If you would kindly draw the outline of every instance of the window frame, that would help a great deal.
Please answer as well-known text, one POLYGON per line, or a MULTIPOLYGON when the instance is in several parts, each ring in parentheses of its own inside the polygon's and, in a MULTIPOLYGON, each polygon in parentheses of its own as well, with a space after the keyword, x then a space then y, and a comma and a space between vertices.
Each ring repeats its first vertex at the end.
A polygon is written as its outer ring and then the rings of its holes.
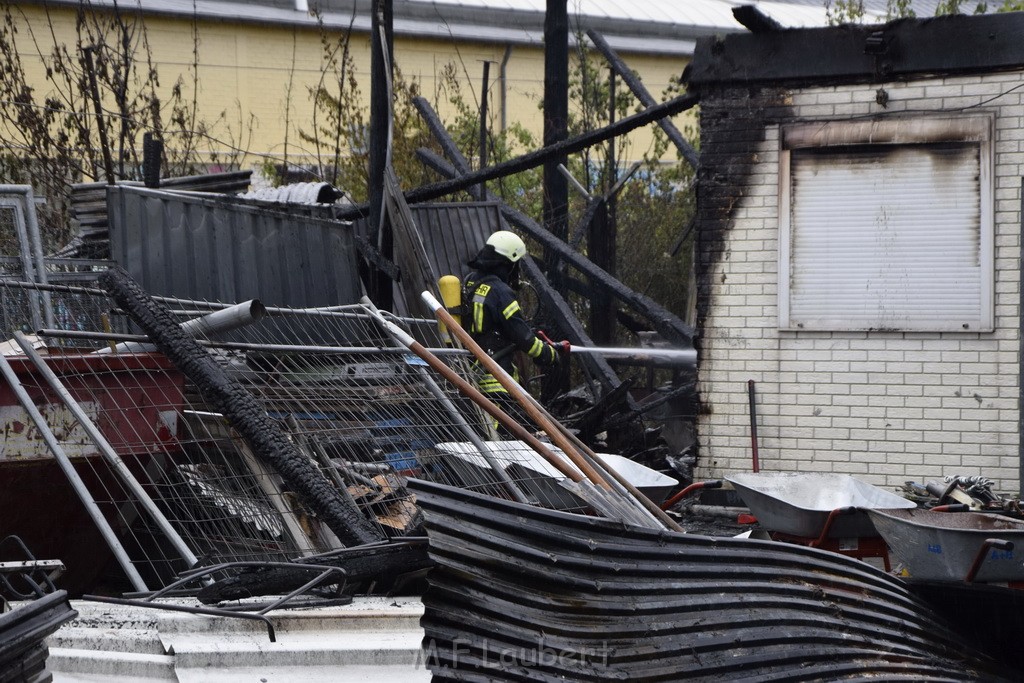
POLYGON ((958 116, 802 122, 780 126, 779 142, 778 328, 783 331, 869 331, 881 329, 909 332, 990 332, 994 330, 994 231, 994 115, 987 113, 958 116), (876 319, 877 325, 828 323, 813 325, 793 321, 790 314, 793 234, 792 178, 792 151, 811 148, 840 150, 847 146, 864 146, 934 144, 946 142, 978 144, 979 175, 978 184, 979 215, 978 256, 980 268, 980 298, 977 318, 969 323, 948 318, 942 321, 937 317, 933 324, 892 327, 876 319))

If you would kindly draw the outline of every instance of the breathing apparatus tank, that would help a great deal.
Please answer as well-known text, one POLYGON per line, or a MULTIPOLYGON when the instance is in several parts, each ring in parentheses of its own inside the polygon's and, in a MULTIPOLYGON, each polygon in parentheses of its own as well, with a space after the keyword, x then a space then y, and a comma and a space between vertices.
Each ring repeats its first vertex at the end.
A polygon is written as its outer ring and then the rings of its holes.
MULTIPOLYGON (((462 288, 460 280, 454 275, 444 275, 438 281, 438 286, 441 296, 442 302, 448 311, 461 326, 461 290, 462 288)), ((446 346, 452 346, 453 342, 450 334, 447 328, 443 323, 439 323, 439 328, 442 339, 446 346)))

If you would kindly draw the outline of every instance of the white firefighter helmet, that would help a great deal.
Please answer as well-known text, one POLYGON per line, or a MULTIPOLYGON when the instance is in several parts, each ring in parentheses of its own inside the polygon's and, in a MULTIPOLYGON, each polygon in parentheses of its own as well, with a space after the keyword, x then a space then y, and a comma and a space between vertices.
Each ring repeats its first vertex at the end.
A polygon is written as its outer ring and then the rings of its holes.
POLYGON ((510 231, 502 230, 494 233, 487 239, 486 244, 491 246, 497 254, 503 256, 513 263, 518 262, 526 253, 526 245, 520 237, 510 231))

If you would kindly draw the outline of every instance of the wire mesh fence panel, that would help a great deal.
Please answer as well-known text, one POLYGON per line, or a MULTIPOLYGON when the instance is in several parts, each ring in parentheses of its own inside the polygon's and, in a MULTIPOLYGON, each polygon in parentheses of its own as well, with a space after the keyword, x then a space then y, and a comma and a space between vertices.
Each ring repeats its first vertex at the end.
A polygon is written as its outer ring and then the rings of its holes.
MULTIPOLYGON (((151 588, 165 585, 190 564, 174 535, 203 563, 254 560, 274 561, 327 552, 343 545, 282 472, 270 464, 181 369, 139 335, 129 318, 96 287, 50 286, 55 326, 25 340, 68 393, 67 399, 17 342, 7 341, 5 354, 87 485, 89 491, 151 588), (78 405, 103 438, 97 441, 71 412, 69 402, 78 405)), ((232 384, 245 390, 286 437, 297 455, 339 498, 360 511, 384 539, 422 533, 414 496, 404 488, 407 477, 419 477, 511 498, 564 509, 583 508, 583 503, 557 484, 561 476, 520 444, 482 444, 494 437, 490 418, 425 363, 391 339, 362 305, 310 310, 251 307, 157 298, 193 331, 232 384), (207 325, 186 322, 202 316, 207 325)), ((19 307, 37 290, 26 284, 0 281, 0 302, 4 302, 6 335, 24 328, 28 312, 19 307)), ((23 444, 9 441, 0 455, 0 468, 16 460, 53 458, 39 439, 38 427, 23 444)), ((473 365, 463 352, 434 348, 435 352, 472 383, 473 365)), ((427 343, 437 337, 434 321, 390 318, 427 343)), ((8 391, 0 408, 6 427, 30 422, 8 391)))

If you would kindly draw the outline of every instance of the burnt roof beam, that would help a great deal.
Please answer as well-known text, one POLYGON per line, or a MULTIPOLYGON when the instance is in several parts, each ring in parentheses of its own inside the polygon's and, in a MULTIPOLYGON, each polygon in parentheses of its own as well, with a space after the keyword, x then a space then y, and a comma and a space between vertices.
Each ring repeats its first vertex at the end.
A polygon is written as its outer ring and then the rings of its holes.
POLYGON ((753 33, 771 32, 784 30, 783 25, 765 13, 755 5, 745 5, 733 8, 732 13, 735 19, 742 25, 753 33))
POLYGON ((554 158, 578 152, 612 138, 689 109, 696 105, 700 99, 695 95, 686 94, 656 105, 602 128, 575 136, 566 140, 474 172, 464 174, 456 179, 434 183, 412 189, 404 195, 409 203, 423 202, 439 198, 485 182, 535 168, 554 158))
POLYGON ((1012 12, 989 15, 956 15, 919 19, 900 19, 881 26, 851 25, 760 33, 731 34, 700 39, 687 73, 688 85, 698 87, 707 84, 814 81, 871 82, 899 80, 915 75, 937 75, 1008 70, 1024 67, 1024 13, 1012 12))
MULTIPOLYGON (((634 291, 578 253, 569 245, 553 236, 526 215, 501 201, 496 196, 488 195, 492 199, 497 200, 503 217, 542 244, 560 252, 560 256, 582 273, 590 278, 592 283, 613 296, 643 316, 655 330, 671 343, 691 347, 696 330, 646 295, 634 291)), ((418 150, 419 156, 428 162, 431 167, 444 175, 458 171, 426 150, 418 150)), ((424 102, 425 107, 430 107, 429 103, 424 102)))
MULTIPOLYGON (((592 29, 588 29, 587 35, 615 71, 624 81, 639 101, 647 108, 656 106, 657 102, 640 80, 618 55, 601 34, 592 29)), ((699 166, 699 156, 695 149, 685 139, 682 134, 668 118, 663 118, 656 121, 687 162, 696 170, 699 166)))

